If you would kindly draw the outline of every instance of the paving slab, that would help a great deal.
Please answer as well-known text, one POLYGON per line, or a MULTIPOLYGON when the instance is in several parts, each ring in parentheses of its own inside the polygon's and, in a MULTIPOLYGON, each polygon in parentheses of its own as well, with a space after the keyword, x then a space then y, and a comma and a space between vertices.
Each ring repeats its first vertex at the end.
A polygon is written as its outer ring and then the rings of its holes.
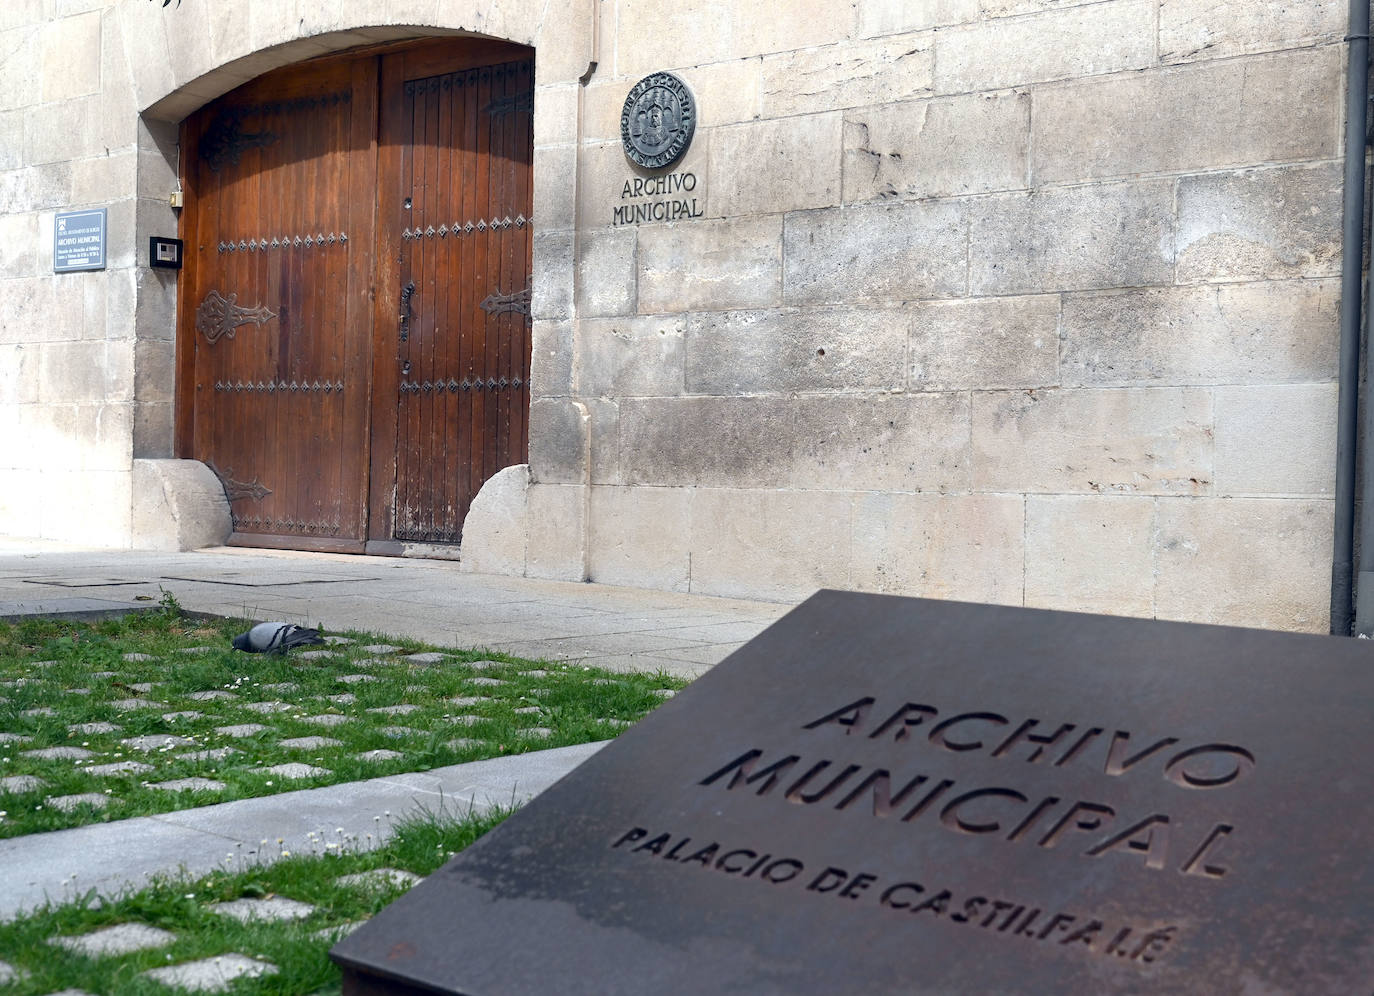
POLYGON ((99 793, 79 793, 48 798, 45 802, 46 805, 64 812, 71 812, 83 806, 90 806, 96 809, 105 809, 110 801, 106 795, 99 793))
POLYGON ((0 732, 0 744, 19 743, 25 743, 32 742, 32 736, 5 732, 0 732))
POLYGON ((402 659, 411 664, 423 666, 427 666, 440 663, 446 660, 452 659, 452 655, 436 652, 424 652, 405 655, 402 659))
POLYGON ((338 652, 330 650, 320 650, 306 651, 295 653, 292 656, 300 660, 310 660, 333 659, 340 656, 338 652))
POLYGON ((124 739, 120 741, 123 746, 146 753, 184 746, 192 746, 197 743, 193 738, 167 734, 148 734, 124 739))
POLYGON ((230 953, 194 961, 150 970, 142 974, 165 985, 179 987, 197 992, 221 992, 229 990, 235 981, 242 978, 255 978, 279 973, 278 967, 269 962, 257 960, 238 953, 230 953))
POLYGON ((107 704, 118 711, 125 712, 146 709, 157 709, 166 708, 166 703, 156 701, 132 698, 111 701, 107 704))
POLYGON ((4 984, 23 979, 27 977, 27 973, 22 970, 15 967, 4 961, 0 960, 0 984, 4 984))
POLYGON ((21 755, 43 760, 66 759, 88 759, 95 756, 94 752, 82 748, 66 746, 53 747, 22 751, 21 755))
POLYGON ((67 727, 68 732, 88 734, 98 734, 122 731, 123 727, 116 724, 103 721, 72 724, 67 727))
POLYGON ((252 921, 288 921, 307 918, 316 911, 315 905, 277 896, 267 898, 246 898, 213 904, 207 907, 209 911, 219 915, 227 916, 244 923, 252 921))
POLYGON ((191 693, 185 697, 192 700, 199 701, 230 700, 239 698, 234 693, 224 690, 208 690, 191 693))
POLYGON ((30 791, 46 786, 47 782, 37 776, 27 775, 20 775, 0 778, 0 794, 16 794, 30 791))
POLYGON ((107 957, 167 946, 176 940, 176 935, 169 931, 139 923, 124 923, 80 935, 52 937, 47 943, 93 958, 107 957))
POLYGON ((280 740, 279 746, 294 750, 312 750, 324 747, 334 747, 341 746, 342 742, 336 739, 322 736, 307 736, 280 740))
POLYGON ((351 721, 350 717, 344 716, 339 714, 328 713, 311 716, 302 717, 299 721, 327 727, 333 727, 345 724, 351 721))
POLYGON ((215 728, 214 732, 220 735, 236 738, 244 738, 253 736, 270 728, 262 724, 249 723, 243 724, 229 725, 215 728))
POLYGON ((241 704, 241 708, 261 714, 270 714, 291 711, 298 707, 276 700, 263 701, 241 704))
POLYGON ((126 760, 98 765, 93 765, 83 769, 86 773, 99 776, 114 776, 128 774, 140 774, 153 771, 155 766, 146 763, 130 760, 126 760))
POLYGON ((209 790, 218 791, 225 789, 226 784, 217 780, 194 776, 160 782, 148 783, 147 788, 169 791, 209 790))
POLYGON ((358 887, 371 891, 377 891, 394 887, 409 887, 421 881, 422 877, 406 870, 383 867, 341 876, 335 880, 336 884, 347 887, 358 887))
POLYGON ((369 708, 366 711, 370 713, 389 715, 404 715, 421 710, 420 706, 413 704, 397 704, 395 705, 369 708))
POLYGON ((354 755, 357 759, 368 761, 374 761, 389 760, 405 756, 402 752, 385 749, 374 749, 354 755))
POLYGON ((291 762, 254 770, 263 773, 272 774, 282 778, 303 778, 324 775, 332 773, 328 769, 297 762, 291 762))
POLYGON ((392 654, 404 649, 401 647, 388 644, 373 644, 359 648, 364 652, 372 654, 392 654))
POLYGON ((181 753, 174 755, 176 759, 194 760, 198 761, 213 760, 217 761, 233 755, 241 754, 243 752, 233 747, 223 747, 198 751, 181 753))

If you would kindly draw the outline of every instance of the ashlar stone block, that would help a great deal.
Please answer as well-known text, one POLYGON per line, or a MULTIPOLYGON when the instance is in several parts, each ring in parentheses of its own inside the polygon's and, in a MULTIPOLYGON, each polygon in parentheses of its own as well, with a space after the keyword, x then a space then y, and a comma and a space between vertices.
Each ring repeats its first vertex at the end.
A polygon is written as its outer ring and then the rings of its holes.
MULTIPOLYGON (((692 315, 686 322, 685 353, 686 390, 691 394, 720 395, 861 389, 900 390, 906 381, 901 362, 914 319, 906 309, 846 310, 792 310, 738 311, 692 315)), ((671 391, 625 392, 620 394, 649 393, 664 395, 671 391)))
POLYGON ((1075 83, 1042 91, 1036 95, 1033 174, 1037 183, 1068 181, 1146 173, 1202 170, 1269 162, 1334 158, 1337 148, 1340 102, 1337 47, 1331 47, 1075 83))
POLYGON ((1259 498, 1161 500, 1158 504, 1156 609, 1159 618, 1321 633, 1329 628, 1333 501, 1259 498))
POLYGON ((684 488, 644 488, 592 487, 590 497, 589 579, 597 583, 634 586, 675 591, 689 591, 691 577, 689 540, 691 507, 691 490, 684 488))
POLYGON ((551 232, 574 228, 577 215, 577 205, 575 181, 579 168, 579 149, 572 145, 537 148, 534 153, 533 172, 534 186, 532 200, 532 214, 541 232, 551 232))
POLYGON ((978 296, 1172 283, 1173 273, 1173 183, 1159 180, 1039 190, 1031 193, 993 195, 970 202, 969 294, 978 296))
POLYGON ((979 11, 984 18, 992 18, 1034 13, 1100 2, 1100 0, 979 0, 979 11))
POLYGON ((591 230, 583 233, 579 241, 578 280, 576 298, 577 314, 581 317, 625 315, 634 313, 636 301, 636 265, 635 256, 636 234, 633 226, 616 229, 591 230))
POLYGON ((574 366, 575 390, 579 395, 595 397, 675 396, 683 393, 685 343, 687 320, 681 316, 647 316, 611 319, 584 320, 578 324, 576 357, 574 366))
POLYGON ((915 299, 963 296, 967 287, 967 254, 968 226, 965 205, 950 201, 866 206, 844 210, 826 209, 788 214, 783 233, 783 299, 787 305, 900 303, 915 299))
POLYGON ((571 231, 546 232, 536 231, 533 241, 533 289, 531 307, 534 320, 547 319, 554 320, 570 318, 573 312, 574 264, 574 239, 571 231))
POLYGON ((926 95, 931 91, 934 60, 934 38, 930 32, 890 36, 874 41, 858 42, 765 56, 762 61, 762 114, 770 119, 855 107, 908 101, 926 95))
POLYGON ((1120 0, 1087 8, 1063 8, 1021 18, 988 20, 943 31, 936 34, 935 86, 938 93, 964 93, 1139 69, 1152 65, 1154 57, 1154 0, 1120 0))
POLYGON ((849 556, 850 540, 850 496, 844 492, 700 489, 693 495, 691 535, 691 590, 698 593, 734 597, 781 599, 799 598, 825 587, 850 588, 849 556))
POLYGON ((956 495, 872 493, 854 496, 852 507, 852 584, 858 590, 1003 604, 1022 604, 1023 498, 1011 495, 956 495))
POLYGON ((532 397, 536 399, 551 397, 567 396, 571 391, 573 346, 573 325, 571 321, 534 321, 532 328, 531 374, 530 378, 532 397))
POLYGON ((529 512, 529 531, 526 576, 548 579, 580 581, 586 577, 586 544, 587 496, 585 487, 574 485, 533 484, 528 490, 529 512))
POLYGON ((959 490, 968 486, 969 400, 963 393, 789 398, 698 398, 628 402, 622 408, 621 459, 627 484, 740 488, 784 487, 847 490, 959 490))
POLYGON ((1215 401, 1216 490, 1221 495, 1267 495, 1324 496, 1334 492, 1338 386, 1334 383, 1317 384, 1234 386, 1217 387, 1215 401))
POLYGON ((1030 607, 1149 617, 1154 614, 1154 528, 1156 499, 1126 496, 1054 496, 1029 496, 1026 500, 1025 535, 1025 605, 1030 607))
POLYGON ((1346 26, 1349 5, 1337 0, 1308 0, 1302 3, 1248 2, 1244 0, 1171 0, 1160 7, 1159 41, 1161 61, 1166 63, 1225 58, 1251 53, 1340 41, 1346 26))
POLYGON ((1178 182, 1177 281, 1248 279, 1321 276, 1338 274, 1341 264, 1341 213, 1343 178, 1339 164, 1329 163, 1311 167, 1289 167, 1183 177, 1178 182))
POLYGON ((1057 294, 920 303, 911 310, 909 357, 909 389, 916 391, 982 390, 999 388, 1055 386, 1058 382, 1060 299, 1057 294))
POLYGON ((1321 280, 1149 289, 1065 296, 1060 370, 1066 385, 1148 384, 1207 384, 1322 381, 1335 377, 1338 354, 1338 280, 1321 280))
MULTIPOLYGON (((42 67, 41 23, 44 17, 40 15, 31 21, 0 30, 0 110, 10 110, 38 105, 42 99, 41 88, 35 86, 34 82, 41 79, 42 67)), ((9 138, 22 138, 23 128, 10 132, 9 138)), ((9 8, 6 4, 3 12, 8 13, 9 8)), ((24 116, 26 122, 33 119, 24 116)))
POLYGON ((572 399, 544 399, 532 403, 530 409, 530 477, 533 482, 570 484, 584 482, 588 471, 588 414, 585 406, 572 399))
POLYGON ((1031 98, 1027 93, 1006 91, 904 103, 893 103, 851 111, 845 114, 844 151, 844 199, 846 203, 885 199, 924 198, 1025 188, 1029 162, 1031 98))
POLYGON ((638 232, 639 311, 644 314, 723 310, 774 306, 779 302, 782 264, 781 254, 782 216, 714 220, 642 227, 638 232))
POLYGON ((710 205, 711 214, 729 217, 791 211, 835 205, 840 202, 843 117, 837 112, 746 123, 718 128, 711 137, 709 174, 714 177, 735 177, 735 182, 714 184, 710 205))
POLYGON ((858 36, 866 38, 975 21, 979 16, 979 0, 926 0, 920 3, 912 3, 907 0, 867 0, 858 6, 858 36))
POLYGON ((1204 389, 1058 390, 974 393, 973 400, 973 490, 983 492, 1024 492, 1124 494, 1206 494, 1212 490, 1212 413, 1210 392, 1204 389))

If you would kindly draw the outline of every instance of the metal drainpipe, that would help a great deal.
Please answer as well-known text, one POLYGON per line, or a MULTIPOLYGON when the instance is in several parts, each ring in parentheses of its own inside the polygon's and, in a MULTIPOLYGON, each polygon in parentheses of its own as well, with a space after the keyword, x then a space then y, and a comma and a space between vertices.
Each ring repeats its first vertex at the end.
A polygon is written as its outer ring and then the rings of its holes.
MULTIPOLYGON (((1370 0, 1350 0, 1349 13, 1343 226, 1343 262, 1341 298, 1337 452, 1330 633, 1350 636, 1352 631, 1355 500, 1355 480, 1359 444, 1358 403, 1364 243, 1365 163, 1369 66, 1370 0)), ((1374 627, 1374 536, 1371 531, 1374 502, 1366 502, 1363 518, 1360 580, 1367 582, 1359 585, 1361 612, 1357 615, 1364 627, 1374 627)), ((1364 494, 1374 497, 1374 490, 1366 480, 1364 494)), ((1370 474, 1369 460, 1364 461, 1366 477, 1370 474)))

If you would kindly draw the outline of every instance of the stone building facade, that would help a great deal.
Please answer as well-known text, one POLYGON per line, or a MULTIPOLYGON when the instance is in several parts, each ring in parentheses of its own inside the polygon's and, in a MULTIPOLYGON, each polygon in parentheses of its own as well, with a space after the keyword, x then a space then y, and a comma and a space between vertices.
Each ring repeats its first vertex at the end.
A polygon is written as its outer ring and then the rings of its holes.
POLYGON ((534 50, 530 459, 489 479, 464 524, 463 563, 475 570, 786 600, 824 586, 1303 630, 1325 630, 1331 566, 1346 4, 1330 0, 851 0, 706 0, 670 5, 644 0, 179 0, 8 0, 0 9, 0 533, 118 546, 189 545, 223 539, 215 484, 176 442, 179 281, 186 272, 148 267, 148 237, 178 233, 179 123, 203 106, 266 72, 347 49, 439 36, 500 38, 534 50), (677 74, 695 96, 697 131, 683 159, 661 170, 637 168, 622 149, 621 114, 630 87, 655 70, 677 74), (108 265, 98 272, 53 273, 54 214, 84 207, 108 207, 108 265))

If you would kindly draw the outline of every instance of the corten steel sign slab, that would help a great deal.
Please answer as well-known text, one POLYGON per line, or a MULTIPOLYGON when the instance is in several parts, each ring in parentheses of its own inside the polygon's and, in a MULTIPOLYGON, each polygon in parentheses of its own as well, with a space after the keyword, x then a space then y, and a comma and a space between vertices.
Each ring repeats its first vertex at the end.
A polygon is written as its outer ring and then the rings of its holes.
POLYGON ((1374 648, 1362 641, 823 591, 784 618, 336 947, 349 992, 607 993, 1254 994, 1374 993, 1374 765, 1374 648))

